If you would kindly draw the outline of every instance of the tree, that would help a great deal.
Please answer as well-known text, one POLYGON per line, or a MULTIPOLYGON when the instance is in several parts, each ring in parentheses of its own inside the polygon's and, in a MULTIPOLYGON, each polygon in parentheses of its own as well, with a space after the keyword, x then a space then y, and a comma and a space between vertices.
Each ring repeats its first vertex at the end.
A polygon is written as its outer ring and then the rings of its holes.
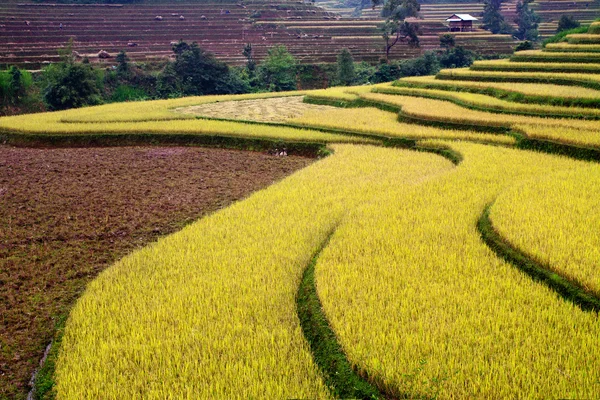
POLYGON ((288 51, 284 45, 278 45, 269 49, 267 57, 259 67, 259 74, 261 82, 266 90, 273 91, 296 90, 296 69, 297 63, 294 57, 288 51))
POLYGON ((389 62, 389 54, 393 46, 400 42, 406 42, 411 47, 419 47, 419 37, 418 39, 419 28, 418 24, 411 24, 405 21, 399 21, 391 19, 388 19, 384 24, 381 29, 383 33, 382 36, 384 38, 386 45, 386 62, 389 62))
POLYGON ((558 23, 557 33, 566 30, 577 28, 580 26, 580 23, 571 16, 566 15, 562 15, 558 23))
POLYGON ((253 57, 253 51, 252 44, 248 43, 247 43, 243 49, 243 53, 244 57, 246 57, 247 61, 246 68, 249 73, 249 74, 253 74, 255 70, 256 66, 256 63, 253 57))
POLYGON ((417 17, 420 10, 420 5, 417 0, 388 0, 385 4, 383 8, 381 13, 383 17, 388 18, 395 20, 403 20, 408 17, 417 17))
POLYGON ((452 49, 449 49, 439 57, 439 63, 442 68, 457 68, 470 66, 473 62, 474 57, 472 52, 463 48, 462 46, 458 46, 452 49))
POLYGON ((441 36, 440 37, 440 46, 448 50, 456 45, 455 44, 455 36, 450 34, 445 34, 441 36))
POLYGON ((118 75, 122 77, 126 77, 129 75, 130 71, 129 58, 126 53, 125 51, 120 51, 116 57, 117 64, 117 68, 116 70, 118 75))
POLYGON ((95 74, 91 66, 69 62, 61 62, 47 67, 43 72, 46 83, 43 93, 44 100, 50 110, 60 110, 79 107, 86 105, 99 104, 99 91, 96 80, 95 74))
POLYGON ((354 62, 351 54, 348 49, 344 48, 337 56, 337 78, 340 84, 346 86, 350 85, 354 82, 355 78, 354 62))
POLYGON ((524 0, 518 2, 516 7, 517 15, 516 19, 514 21, 518 26, 515 36, 521 40, 535 41, 538 37, 538 25, 541 20, 539 16, 529 7, 529 3, 534 0, 524 0))
MULTIPOLYGON (((418 40, 419 26, 416 24, 410 24, 404 20, 409 17, 417 17, 420 10, 420 5, 417 0, 388 0, 385 4, 382 10, 382 16, 387 18, 385 23, 381 26, 382 36, 386 44, 386 62, 389 62, 389 55, 391 48, 400 42, 405 42, 412 47, 419 47, 419 38, 418 40)), ((373 7, 382 3, 384 0, 372 0, 373 7)))
POLYGON ((482 27, 486 29, 495 34, 500 33, 511 33, 512 29, 505 21, 503 16, 500 12, 502 0, 484 0, 484 8, 482 20, 482 27))
POLYGON ((25 86, 23 82, 23 74, 21 70, 12 65, 8 71, 9 77, 8 90, 9 92, 10 102, 15 105, 20 103, 22 99, 25 95, 26 90, 25 86))
POLYGON ((227 65, 217 60, 214 55, 202 50, 195 41, 190 45, 185 42, 181 41, 172 47, 176 57, 173 68, 177 78, 177 86, 183 95, 194 95, 221 94, 228 93, 226 83, 228 79, 229 69, 227 65))

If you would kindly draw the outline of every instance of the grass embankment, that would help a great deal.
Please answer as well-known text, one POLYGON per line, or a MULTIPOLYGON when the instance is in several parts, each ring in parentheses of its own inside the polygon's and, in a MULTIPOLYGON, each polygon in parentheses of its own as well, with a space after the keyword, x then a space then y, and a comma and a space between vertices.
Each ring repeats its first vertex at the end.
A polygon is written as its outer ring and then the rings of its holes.
POLYGON ((533 63, 529 62, 520 62, 503 59, 504 60, 475 61, 469 70, 476 71, 503 71, 526 72, 546 72, 579 73, 591 73, 596 74, 600 73, 600 63, 579 63, 563 62, 559 63, 537 62, 533 63))
POLYGON ((482 94, 463 92, 454 92, 445 90, 401 87, 391 87, 385 88, 377 89, 377 93, 402 95, 451 101, 456 104, 470 109, 501 113, 521 115, 528 115, 536 117, 550 117, 588 119, 600 119, 600 110, 588 108, 555 106, 547 105, 522 104, 510 101, 499 99, 495 97, 482 94))
POLYGON ((521 83, 517 85, 512 83, 496 82, 482 82, 463 80, 441 80, 431 76, 402 78, 393 85, 403 87, 417 87, 427 89, 440 89, 452 92, 464 92, 484 94, 516 103, 533 104, 546 104, 556 106, 595 108, 600 108, 600 91, 586 88, 570 86, 547 84, 521 83))
MULTIPOLYGON (((587 54, 579 52, 547 52, 540 50, 527 50, 516 52, 510 59, 511 61, 520 62, 533 62, 556 63, 600 63, 600 54, 592 53, 587 54)), ((596 36, 600 36, 600 35, 593 35, 596 36)))
POLYGON ((398 396, 456 398, 597 397, 598 391, 600 352, 595 344, 600 331, 596 314, 582 311, 571 303, 562 300, 550 289, 533 281, 513 266, 497 258, 481 240, 475 225, 486 205, 507 188, 521 181, 544 176, 551 172, 574 169, 586 164, 567 159, 517 150, 471 144, 446 143, 465 157, 456 170, 408 190, 403 187, 388 191, 355 211, 340 225, 316 264, 316 285, 327 316, 351 362, 360 366, 363 371, 398 396))
POLYGON ((542 179, 524 183, 501 195, 491 207, 490 219, 494 228, 511 244, 542 264, 547 265, 549 269, 567 278, 596 297, 600 297, 600 275, 597 265, 600 254, 600 239, 597 234, 600 219, 596 211, 600 205, 597 195, 600 189, 600 169, 596 164, 585 168, 553 174, 542 179))
POLYGON ((272 397, 329 397, 329 393, 315 365, 296 316, 296 294, 302 274, 314 251, 348 211, 387 188, 417 184, 428 176, 452 170, 452 163, 438 156, 404 150, 338 145, 336 153, 276 185, 226 209, 212 215, 123 259, 93 281, 70 314, 56 373, 59 398, 75 398, 119 395, 124 398, 141 394, 148 399, 181 396, 231 398, 272 397))
POLYGON ((493 71, 472 71, 468 69, 450 69, 440 71, 437 75, 437 79, 450 80, 465 80, 487 82, 503 82, 526 83, 535 83, 574 86, 578 86, 593 89, 600 90, 600 74, 562 73, 536 72, 515 72, 493 71))

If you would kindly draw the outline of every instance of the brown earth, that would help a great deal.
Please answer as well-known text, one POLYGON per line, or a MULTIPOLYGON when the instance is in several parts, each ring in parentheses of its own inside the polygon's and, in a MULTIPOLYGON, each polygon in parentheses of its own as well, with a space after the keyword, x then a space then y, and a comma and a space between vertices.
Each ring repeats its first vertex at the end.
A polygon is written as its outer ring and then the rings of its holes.
POLYGON ((53 334, 56 319, 66 314, 87 283, 117 259, 163 235, 176 231, 186 224, 263 188, 310 163, 310 159, 298 157, 277 157, 259 153, 216 149, 169 147, 84 148, 78 149, 25 149, 0 146, 0 398, 24 398, 29 389, 28 382, 53 334))

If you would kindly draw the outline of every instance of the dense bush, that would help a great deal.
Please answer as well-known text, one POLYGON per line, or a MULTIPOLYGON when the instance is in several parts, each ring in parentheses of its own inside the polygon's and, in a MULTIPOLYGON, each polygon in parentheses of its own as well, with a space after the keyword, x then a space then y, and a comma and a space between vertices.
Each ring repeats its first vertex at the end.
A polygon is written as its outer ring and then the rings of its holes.
POLYGON ((568 15, 562 15, 558 23, 557 33, 560 32, 580 27, 581 24, 573 17, 568 15))
POLYGON ((98 104, 101 102, 100 93, 100 88, 98 84, 99 76, 90 65, 68 62, 64 62, 48 66, 43 72, 43 98, 45 102, 50 110, 60 110, 98 104))
POLYGON ((290 54, 285 46, 281 45, 277 45, 269 49, 267 58, 259 65, 258 69, 259 81, 262 88, 268 91, 284 91, 296 89, 296 73, 297 63, 294 57, 290 54))

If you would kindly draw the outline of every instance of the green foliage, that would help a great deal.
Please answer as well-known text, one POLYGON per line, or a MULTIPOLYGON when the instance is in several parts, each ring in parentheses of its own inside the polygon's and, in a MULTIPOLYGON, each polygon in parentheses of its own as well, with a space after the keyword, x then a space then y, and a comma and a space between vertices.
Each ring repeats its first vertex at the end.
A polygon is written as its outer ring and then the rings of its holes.
POLYGON ((580 27, 581 24, 573 17, 569 15, 562 15, 558 23, 557 33, 560 32, 580 27))
MULTIPOLYGON (((417 17, 420 10, 420 5, 417 0, 388 0, 383 7, 381 15, 386 18, 397 21, 402 20, 408 17, 417 17)), ((372 2, 375 4, 375 1, 372 2)))
POLYGON ((517 16, 514 22, 518 25, 517 31, 515 33, 515 37, 521 40, 536 41, 539 35, 537 28, 541 19, 529 5, 532 0, 524 0, 518 2, 516 8, 517 12, 517 16))
POLYGON ((391 48, 399 42, 406 42, 411 47, 420 47, 420 42, 418 37, 419 31, 419 25, 393 19, 389 19, 381 26, 382 36, 386 43, 386 63, 389 59, 389 55, 391 48))
POLYGON ((256 68, 256 63, 253 56, 253 51, 252 44, 248 43, 247 43, 244 48, 243 50, 243 54, 247 61, 246 67, 249 73, 254 73, 256 68))
POLYGON ((496 34, 501 32, 505 24, 504 18, 500 11, 502 0, 484 0, 484 8, 482 22, 482 27, 496 34))
POLYGON ((169 62, 157 76, 156 91, 158 97, 164 98, 168 98, 181 97, 183 94, 179 87, 179 82, 176 70, 173 63, 169 62))
POLYGON ((130 73, 130 69, 129 58, 126 53, 125 51, 120 51, 116 57, 117 65, 117 74, 121 77, 127 77, 130 73))
POLYGON ((121 84, 114 91, 112 95, 110 100, 114 102, 135 101, 147 100, 149 97, 147 93, 142 89, 138 87, 134 87, 129 85, 121 84))
POLYGON ((43 98, 45 102, 50 110, 60 110, 79 107, 89 105, 100 104, 98 81, 98 77, 91 66, 87 65, 68 62, 62 62, 60 63, 51 65, 43 70, 43 79, 45 83, 43 90, 43 98))
POLYGON ((474 53, 466 49, 461 46, 456 47, 456 48, 448 50, 440 56, 439 61, 441 68, 458 68, 470 66, 473 62, 474 58, 474 53))
POLYGON ((261 84, 265 90, 272 91, 296 90, 296 73, 297 63, 294 57, 288 51, 284 45, 278 45, 269 49, 267 58, 263 62, 258 69, 261 84))
POLYGON ((177 77, 177 83, 180 90, 184 95, 195 95, 218 94, 229 93, 226 87, 227 76, 229 73, 229 69, 227 65, 219 61, 210 53, 206 52, 198 46, 196 42, 189 45, 185 42, 181 41, 172 47, 176 57, 173 67, 177 77))
POLYGON ((392 63, 381 64, 371 79, 372 83, 376 83, 392 81, 403 77, 432 75, 438 72, 440 67, 439 65, 438 58, 434 52, 426 52, 423 56, 411 59, 402 60, 392 63))
POLYGON ((15 106, 21 104, 27 95, 28 90, 32 84, 32 76, 28 71, 21 70, 14 66, 11 66, 7 71, 0 71, 0 98, 2 104, 15 106))
POLYGON ((553 36, 544 40, 542 45, 544 46, 550 43, 554 43, 565 42, 567 41, 566 36, 570 34, 587 33, 589 25, 585 25, 577 28, 570 29, 559 32, 553 36))
POLYGON ((369 84, 372 82, 372 78, 375 73, 377 68, 363 61, 359 63, 355 64, 355 79, 354 84, 361 85, 365 84, 369 84))
POLYGON ((355 79, 355 75, 354 64, 352 56, 348 49, 344 48, 339 54, 337 58, 337 79, 340 84, 346 86, 353 84, 355 79))
POLYGON ((518 51, 529 50, 533 49, 533 45, 531 41, 526 40, 520 43, 515 47, 515 51, 518 51))
POLYGON ((445 34, 440 37, 440 46, 443 48, 447 49, 451 48, 455 46, 455 36, 450 34, 445 34))

